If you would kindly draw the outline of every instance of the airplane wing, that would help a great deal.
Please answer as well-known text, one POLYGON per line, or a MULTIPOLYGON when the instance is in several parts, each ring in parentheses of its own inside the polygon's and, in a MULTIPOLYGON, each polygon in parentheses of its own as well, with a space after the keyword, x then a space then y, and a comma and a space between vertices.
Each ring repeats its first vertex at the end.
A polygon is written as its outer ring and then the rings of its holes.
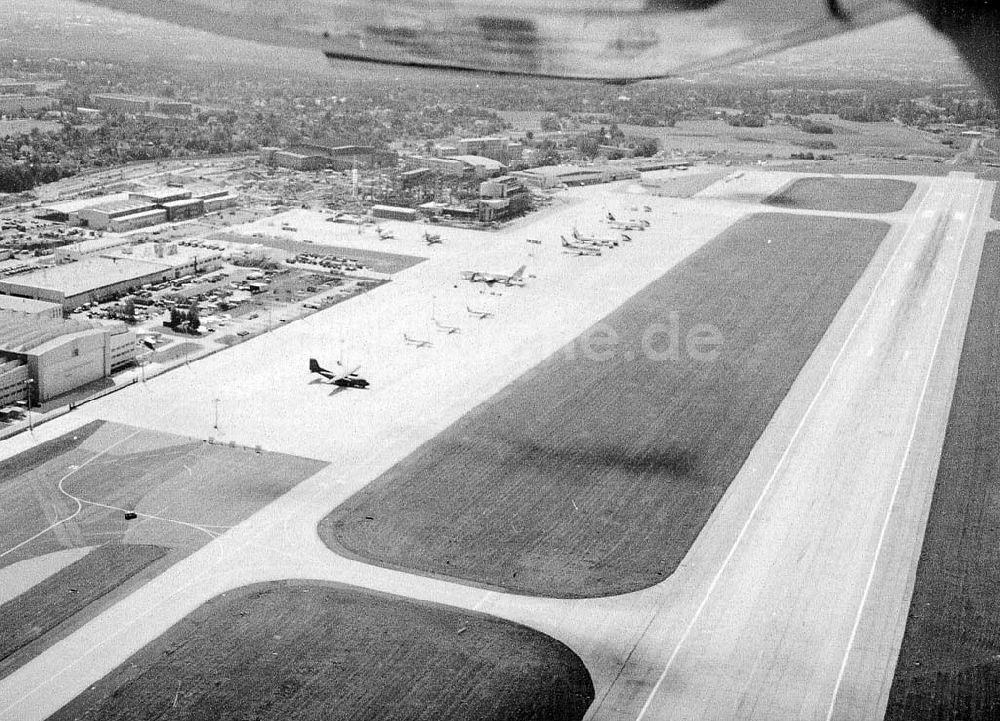
POLYGON ((316 49, 332 60, 357 60, 382 64, 456 70, 481 70, 498 73, 624 81, 647 79, 734 63, 904 14, 905 8, 888 0, 507 0, 501 4, 491 0, 83 0, 90 3, 265 44, 316 49))

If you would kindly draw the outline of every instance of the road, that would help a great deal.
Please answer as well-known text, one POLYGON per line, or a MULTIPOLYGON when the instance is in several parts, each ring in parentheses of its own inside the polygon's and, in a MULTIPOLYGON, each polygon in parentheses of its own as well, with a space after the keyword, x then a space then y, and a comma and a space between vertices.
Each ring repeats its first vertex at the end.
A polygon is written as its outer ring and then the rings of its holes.
MULTIPOLYGON (((892 231, 793 387, 676 575, 651 589, 616 597, 572 601, 523 597, 375 567, 334 554, 317 539, 315 525, 327 512, 424 441, 594 322, 755 205, 651 198, 655 217, 652 231, 610 259, 573 257, 534 248, 537 281, 499 296, 472 296, 479 303, 498 302, 497 319, 464 323, 460 337, 434 336, 434 347, 425 350, 403 347, 400 332, 428 335, 428 283, 449 292, 435 307, 459 316, 471 290, 449 283, 462 264, 494 272, 508 267, 524 240, 508 238, 487 249, 457 234, 442 257, 411 269, 383 288, 136 388, 123 391, 35 431, 39 440, 95 416, 197 437, 220 435, 222 439, 336 462, 154 580, 0 682, 0 719, 42 719, 209 597, 255 580, 321 578, 481 611, 527 624, 566 642, 587 663, 598 693, 587 719, 879 718, 884 707, 905 619, 981 246, 989 192, 978 180, 922 179, 920 190, 904 211, 891 217, 892 231), (366 376, 380 384, 371 393, 330 395, 328 386, 310 385, 304 359, 323 347, 333 356, 343 337, 348 358, 363 358, 366 376), (220 430, 212 429, 214 397, 220 397, 220 430), (370 330, 364 340, 351 337, 358 327, 370 330)), ((523 228, 524 237, 550 237, 567 218, 589 213, 594 223, 606 210, 593 202, 546 216, 546 228, 523 228)))

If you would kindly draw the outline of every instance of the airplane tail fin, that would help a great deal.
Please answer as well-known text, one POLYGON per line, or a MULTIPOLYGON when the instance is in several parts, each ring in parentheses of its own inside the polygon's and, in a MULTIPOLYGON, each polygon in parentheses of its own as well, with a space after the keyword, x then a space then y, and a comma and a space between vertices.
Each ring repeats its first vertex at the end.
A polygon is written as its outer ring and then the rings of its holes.
POLYGON ((569 243, 565 237, 566 236, 560 236, 562 241, 562 245, 565 247, 569 247, 569 243))
POLYGON ((315 358, 309 358, 309 368, 310 372, 316 373, 321 371, 322 369, 318 362, 315 358))
POLYGON ((526 269, 526 265, 521 265, 511 276, 512 280, 521 280, 526 269))

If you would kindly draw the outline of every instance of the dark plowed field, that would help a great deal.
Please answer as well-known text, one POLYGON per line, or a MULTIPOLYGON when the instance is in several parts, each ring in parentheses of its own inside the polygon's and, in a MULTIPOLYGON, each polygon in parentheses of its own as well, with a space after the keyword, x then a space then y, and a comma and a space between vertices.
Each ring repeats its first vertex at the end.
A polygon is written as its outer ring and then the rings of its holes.
POLYGON ((907 622, 886 715, 892 721, 1000 719, 1000 439, 1000 232, 987 236, 959 368, 959 372, 907 622))
MULTIPOLYGON (((610 595, 648 587, 670 575, 679 564, 883 238, 888 226, 880 222, 767 213, 741 220, 606 318, 598 327, 618 334, 614 346, 579 341, 558 352, 427 443, 326 517, 319 527, 322 538, 379 564, 450 576, 530 594, 561 597, 610 595), (713 361, 709 344, 687 348, 686 338, 703 323, 716 329, 723 342, 713 361), (672 356, 670 348, 675 326, 680 347, 672 356)), ((584 336, 599 341, 599 331, 584 336)))
POLYGON ((783 190, 768 198, 765 202, 779 207, 822 211, 835 211, 865 213, 885 213, 899 211, 904 207, 915 189, 913 182, 893 179, 817 177, 799 179, 783 190))
POLYGON ((254 719, 260 721, 292 721, 314 719, 373 721, 573 721, 582 717, 595 696, 590 676, 577 656, 563 644, 530 629, 491 617, 370 592, 302 582, 257 585, 232 592, 210 601, 52 716, 52 720, 139 721, 158 719, 254 719))
POLYGON ((0 676, 6 675, 14 666, 11 657, 18 651, 32 643, 69 618, 118 587, 128 579, 165 554, 166 549, 154 546, 110 544, 97 549, 31 588, 23 594, 0 606, 0 676))

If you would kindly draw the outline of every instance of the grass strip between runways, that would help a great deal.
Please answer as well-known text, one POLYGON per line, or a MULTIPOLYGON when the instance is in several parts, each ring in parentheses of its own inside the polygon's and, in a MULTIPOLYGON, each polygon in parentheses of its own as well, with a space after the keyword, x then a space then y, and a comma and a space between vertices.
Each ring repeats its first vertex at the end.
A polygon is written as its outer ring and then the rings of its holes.
POLYGON ((889 698, 886 720, 1000 719, 1000 439, 1000 265, 1000 231, 987 235, 970 314, 947 429, 919 562, 909 614, 889 698))
MULTIPOLYGON (((889 225, 876 221, 763 212, 743 219, 639 293, 583 336, 592 340, 617 335, 617 344, 579 341, 554 354, 420 448, 332 512, 319 526, 323 539, 378 564, 449 576, 529 594, 562 597, 611 595, 648 587, 669 576, 679 564, 883 239, 889 225), (716 332, 722 347, 702 342, 716 332)), ((659 242, 649 230, 642 242, 659 242)))

